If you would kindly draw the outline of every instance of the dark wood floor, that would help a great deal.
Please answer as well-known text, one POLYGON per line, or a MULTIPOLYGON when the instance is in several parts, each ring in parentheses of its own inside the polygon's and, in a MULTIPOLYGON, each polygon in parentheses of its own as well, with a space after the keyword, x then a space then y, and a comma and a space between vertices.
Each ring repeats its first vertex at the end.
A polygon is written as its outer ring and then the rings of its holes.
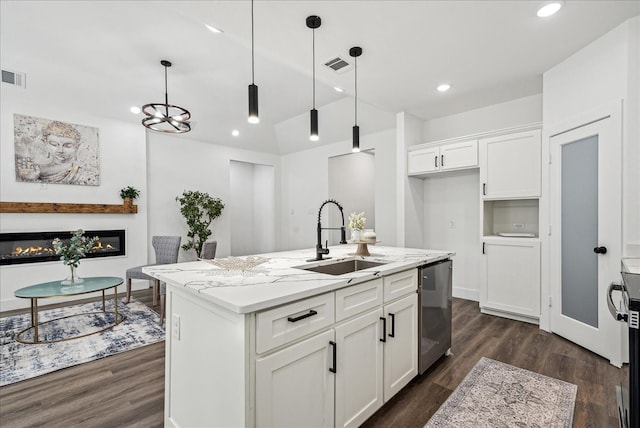
MULTIPOLYGON (((477 302, 454 299, 453 340, 452 355, 441 359, 423 375, 417 377, 405 388, 365 423, 364 427, 422 427, 483 355, 490 358, 579 385, 573 427, 617 427, 617 410, 615 396, 615 384, 627 384, 628 368, 616 369, 609 362, 558 336, 541 331, 537 326, 479 313, 477 302)), ((80 426, 85 427, 159 427, 163 425, 164 387, 164 343, 159 343, 0 388, 0 427, 33 427, 37 426, 60 427, 80 426)), ((144 291, 133 294, 147 305, 151 303, 150 293, 144 291)))

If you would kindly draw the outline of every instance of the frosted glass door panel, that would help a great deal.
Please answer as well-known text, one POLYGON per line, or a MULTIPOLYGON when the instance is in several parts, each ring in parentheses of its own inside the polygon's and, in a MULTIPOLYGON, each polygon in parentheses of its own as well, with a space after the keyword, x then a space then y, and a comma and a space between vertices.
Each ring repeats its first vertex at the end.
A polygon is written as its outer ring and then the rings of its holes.
POLYGON ((562 262, 561 266, 562 286, 561 292, 562 306, 562 314, 594 327, 598 328, 598 256, 593 250, 598 244, 598 136, 593 136, 562 145, 561 200, 561 225, 562 231, 561 252, 562 262))

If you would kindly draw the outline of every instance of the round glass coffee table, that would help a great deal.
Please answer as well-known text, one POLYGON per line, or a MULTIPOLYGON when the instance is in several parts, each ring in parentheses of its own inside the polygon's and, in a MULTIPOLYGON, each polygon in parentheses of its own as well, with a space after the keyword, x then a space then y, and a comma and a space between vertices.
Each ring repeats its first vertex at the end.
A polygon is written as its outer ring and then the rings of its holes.
POLYGON ((123 283, 123 278, 117 277, 85 277, 81 283, 74 285, 62 284, 62 280, 37 284, 19 289, 15 291, 14 295, 19 298, 27 298, 31 300, 31 326, 18 333, 16 337, 16 341, 29 344, 44 343, 51 343, 74 339, 98 333, 114 327, 125 319, 124 315, 118 313, 117 306, 117 287, 123 283), (113 318, 114 322, 101 329, 87 333, 55 340, 39 340, 38 333, 38 327, 44 324, 53 322, 64 318, 68 318, 84 316, 91 313, 85 313, 70 315, 50 320, 40 324, 38 322, 38 299, 46 298, 71 296, 97 292, 102 291, 102 312, 92 312, 95 314, 113 314, 113 318), (111 288, 114 288, 114 308, 113 312, 107 312, 105 306, 105 291, 111 288), (23 334, 33 329, 33 340, 24 339, 23 334))

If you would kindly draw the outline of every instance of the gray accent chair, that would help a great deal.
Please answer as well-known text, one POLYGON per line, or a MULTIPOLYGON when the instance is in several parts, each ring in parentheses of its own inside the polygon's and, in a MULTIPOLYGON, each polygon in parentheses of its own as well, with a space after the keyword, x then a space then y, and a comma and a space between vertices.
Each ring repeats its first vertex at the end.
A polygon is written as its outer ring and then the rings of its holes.
MULTIPOLYGON (((205 242, 204 241, 199 258, 203 260, 210 260, 215 258, 216 251, 217 247, 217 240, 210 240, 205 242)), ((161 323, 165 317, 166 297, 166 285, 163 281, 159 286, 160 304, 160 309, 161 323)))
MULTIPOLYGON (((177 263, 181 240, 181 236, 153 236, 152 243, 155 253, 155 263, 131 268, 126 271, 126 285, 127 291, 126 298, 126 302, 130 303, 131 287, 131 279, 138 279, 153 281, 152 287, 153 291, 153 304, 155 307, 158 303, 158 295, 161 288, 164 288, 164 284, 157 279, 143 273, 142 270, 143 267, 177 263)), ((161 308, 161 322, 164 315, 164 305, 161 308)))

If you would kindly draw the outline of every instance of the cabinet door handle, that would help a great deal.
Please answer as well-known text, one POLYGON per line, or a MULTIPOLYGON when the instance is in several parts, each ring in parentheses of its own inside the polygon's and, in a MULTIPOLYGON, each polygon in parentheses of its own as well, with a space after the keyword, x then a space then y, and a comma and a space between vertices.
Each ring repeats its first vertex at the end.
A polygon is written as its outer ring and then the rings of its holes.
POLYGON ((441 167, 445 166, 444 165, 444 156, 442 153, 441 158, 441 167))
POLYGON ((434 158, 435 162, 435 166, 437 169, 438 165, 438 156, 435 156, 434 158))
POLYGON ((483 195, 486 195, 486 183, 483 183, 483 195))
POLYGON ((290 322, 296 322, 301 320, 312 316, 317 315, 317 311, 313 310, 309 310, 309 312, 305 314, 301 315, 297 317, 289 317, 286 319, 290 322))
POLYGON ((337 365, 336 367, 337 361, 336 363, 337 357, 337 343, 333 341, 328 342, 332 347, 333 352, 332 353, 332 367, 328 370, 333 373, 337 373, 337 365))
POLYGON ((601 247, 596 247, 593 249, 594 253, 599 254, 606 254, 607 252, 607 248, 603 246, 599 246, 601 247))
POLYGON ((381 343, 382 342, 386 342, 386 318, 384 317, 380 317, 380 321, 381 319, 383 322, 383 327, 382 338, 380 338, 381 343))
POLYGON ((389 335, 389 337, 395 337, 395 314, 391 313, 389 313, 389 317, 391 318, 391 332, 389 335))
POLYGON ((483 242, 482 245, 482 254, 486 254, 485 251, 485 242, 483 242))

